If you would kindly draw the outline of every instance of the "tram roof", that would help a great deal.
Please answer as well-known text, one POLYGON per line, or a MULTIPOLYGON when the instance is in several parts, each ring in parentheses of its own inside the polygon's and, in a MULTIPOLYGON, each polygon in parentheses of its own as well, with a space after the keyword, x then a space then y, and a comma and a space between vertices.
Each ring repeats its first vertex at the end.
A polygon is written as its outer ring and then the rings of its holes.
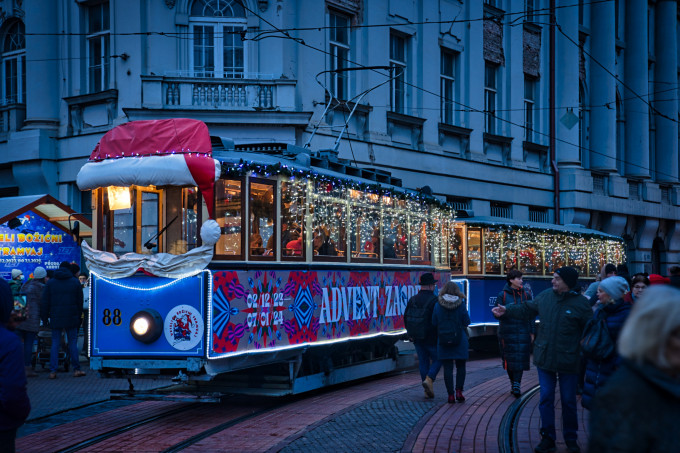
POLYGON ((570 225, 560 225, 547 223, 526 221, 518 221, 506 218, 487 216, 475 216, 467 218, 456 220, 471 226, 492 226, 503 227, 506 229, 522 229, 538 231, 545 231, 567 233, 590 237, 596 237, 613 240, 622 241, 621 237, 613 235, 596 230, 586 228, 581 225, 572 224, 570 225))
POLYGON ((403 188, 401 179, 395 177, 388 171, 372 168, 361 168, 354 165, 348 160, 338 158, 336 153, 330 150, 324 150, 313 152, 308 149, 288 144, 273 143, 265 144, 244 144, 236 145, 230 144, 228 140, 217 137, 211 137, 213 146, 213 158, 225 163, 238 165, 244 163, 250 163, 267 166, 286 166, 292 170, 296 170, 369 185, 379 185, 387 189, 403 192, 420 193, 416 190, 403 188))

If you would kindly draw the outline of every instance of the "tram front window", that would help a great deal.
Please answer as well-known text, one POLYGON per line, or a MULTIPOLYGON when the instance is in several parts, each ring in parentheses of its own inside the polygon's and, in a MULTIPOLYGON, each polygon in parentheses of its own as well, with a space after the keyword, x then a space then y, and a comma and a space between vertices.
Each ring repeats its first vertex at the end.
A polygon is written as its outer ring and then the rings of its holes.
POLYGON ((215 191, 216 195, 215 206, 215 214, 218 224, 221 228, 222 233, 216 245, 216 254, 234 258, 240 257, 242 252, 242 232, 241 228, 242 210, 242 184, 240 180, 230 180, 220 179, 215 184, 215 191))
POLYGON ((99 245, 105 250, 120 254, 132 252, 142 253, 159 252, 158 241, 152 241, 154 246, 148 249, 143 246, 158 233, 159 227, 161 196, 161 191, 152 186, 146 187, 133 186, 128 188, 124 187, 109 187, 101 192, 103 197, 103 216, 102 221, 104 228, 104 243, 99 245), (118 203, 125 197, 126 203, 118 203))

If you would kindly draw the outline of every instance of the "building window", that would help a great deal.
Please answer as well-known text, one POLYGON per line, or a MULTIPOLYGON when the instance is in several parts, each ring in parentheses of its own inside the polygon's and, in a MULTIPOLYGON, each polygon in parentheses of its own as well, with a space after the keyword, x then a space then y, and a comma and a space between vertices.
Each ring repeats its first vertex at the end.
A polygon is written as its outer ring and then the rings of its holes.
POLYGON ((406 95, 406 73, 407 69, 406 52, 407 41, 404 36, 393 33, 390 36, 390 63, 392 79, 390 83, 390 104, 392 112, 405 113, 406 95))
POLYGON ((512 205, 505 203, 495 202, 491 202, 491 216, 497 217, 508 218, 512 218, 512 205))
POLYGON ((193 44, 192 61, 193 75, 197 77, 240 78, 245 77, 245 50, 241 34, 245 32, 246 25, 245 10, 241 3, 236 0, 197 0, 192 4, 190 23, 193 44))
POLYGON ((530 142, 535 142, 535 136, 534 132, 536 123, 535 121, 536 113, 535 105, 536 97, 536 90, 537 80, 525 76, 524 85, 524 91, 525 123, 525 141, 530 142))
POLYGON ((532 222, 548 223, 549 219, 548 210, 544 208, 530 207, 529 210, 529 220, 532 222))
POLYGON ((497 86, 497 67, 489 63, 486 63, 485 68, 485 98, 484 96, 486 118, 485 125, 485 132, 492 134, 496 134, 496 108, 497 86))
POLYGON ((110 77, 110 24, 109 1, 89 6, 87 10, 88 18, 88 33, 86 38, 88 51, 88 88, 91 93, 102 91, 108 89, 110 77))
POLYGON ((4 37, 2 59, 2 66, 4 85, 3 100, 3 104, 8 104, 25 103, 26 88, 25 65, 26 67, 25 31, 25 27, 22 22, 16 21, 8 28, 4 37))
POLYGON ((456 63, 456 57, 455 53, 445 49, 441 49, 440 74, 441 119, 441 122, 447 124, 453 124, 454 101, 454 87, 456 63))
MULTIPOLYGON (((332 13, 330 15, 329 41, 330 71, 336 71, 348 68, 348 64, 350 55, 349 28, 350 21, 348 17, 332 13)), ((331 72, 331 92, 339 99, 347 100, 349 96, 349 80, 347 71, 331 72)))

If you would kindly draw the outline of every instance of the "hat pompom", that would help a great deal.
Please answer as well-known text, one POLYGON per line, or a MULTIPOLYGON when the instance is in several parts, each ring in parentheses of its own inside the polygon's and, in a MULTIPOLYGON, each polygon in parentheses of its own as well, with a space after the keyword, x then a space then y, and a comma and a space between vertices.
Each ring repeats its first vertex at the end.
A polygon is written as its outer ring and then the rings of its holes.
POLYGON ((216 244, 219 239, 221 234, 221 230, 219 224, 215 220, 209 219, 201 225, 200 235, 204 245, 212 246, 216 244))

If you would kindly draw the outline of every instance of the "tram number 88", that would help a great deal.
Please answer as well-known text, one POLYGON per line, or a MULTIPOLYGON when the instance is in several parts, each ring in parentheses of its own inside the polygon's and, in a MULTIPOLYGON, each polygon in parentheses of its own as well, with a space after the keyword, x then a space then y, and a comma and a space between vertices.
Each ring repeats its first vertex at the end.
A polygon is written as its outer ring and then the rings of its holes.
POLYGON ((103 317, 102 321, 105 326, 108 326, 112 324, 116 326, 120 326, 122 322, 120 309, 117 308, 112 311, 108 308, 103 310, 103 317))

